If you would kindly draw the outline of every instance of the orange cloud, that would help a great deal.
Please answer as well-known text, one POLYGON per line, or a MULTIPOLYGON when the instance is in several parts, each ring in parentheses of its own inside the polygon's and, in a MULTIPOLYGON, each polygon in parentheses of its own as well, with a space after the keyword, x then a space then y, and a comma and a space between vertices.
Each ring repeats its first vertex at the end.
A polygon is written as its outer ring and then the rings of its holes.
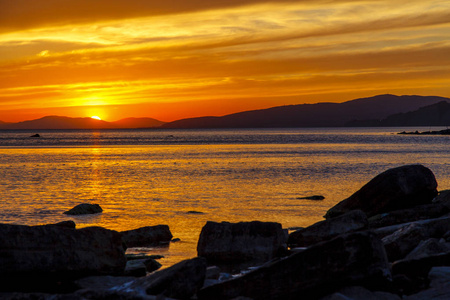
POLYGON ((220 115, 240 110, 306 102, 347 100, 354 96, 368 96, 379 93, 433 94, 450 97, 450 3, 446 1, 282 1, 196 1, 181 1, 176 5, 152 1, 98 1, 43 1, 0 1, 0 34, 0 121, 13 113, 20 120, 27 110, 71 114, 86 112, 87 107, 100 107, 115 119, 144 113, 151 117, 159 116, 165 120, 202 114, 220 115))

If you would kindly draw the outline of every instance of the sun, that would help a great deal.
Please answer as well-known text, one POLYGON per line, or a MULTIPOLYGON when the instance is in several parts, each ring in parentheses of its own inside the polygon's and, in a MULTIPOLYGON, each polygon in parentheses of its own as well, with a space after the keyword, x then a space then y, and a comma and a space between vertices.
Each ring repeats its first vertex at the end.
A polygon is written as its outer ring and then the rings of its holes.
POLYGON ((96 120, 100 120, 102 119, 98 116, 91 116, 91 118, 96 120))

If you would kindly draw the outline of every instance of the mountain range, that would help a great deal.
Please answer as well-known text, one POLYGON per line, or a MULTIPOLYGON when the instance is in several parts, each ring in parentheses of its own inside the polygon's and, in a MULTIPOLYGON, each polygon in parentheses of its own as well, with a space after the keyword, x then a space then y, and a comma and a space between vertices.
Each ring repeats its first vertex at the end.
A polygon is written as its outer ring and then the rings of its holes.
POLYGON ((165 122, 150 118, 128 118, 113 122, 109 122, 88 117, 82 118, 74 118, 58 116, 47 116, 39 119, 13 123, 0 122, 0 129, 118 129, 141 128, 149 128, 161 126, 165 122))
POLYGON ((0 122, 0 129, 108 129, 131 128, 258 128, 281 127, 331 127, 354 126, 419 126, 446 125, 450 119, 450 98, 431 96, 399 96, 386 94, 367 98, 362 98, 340 103, 325 102, 327 103, 306 104, 279 106, 266 109, 247 111, 216 117, 211 116, 183 119, 167 123, 151 118, 128 118, 113 122, 109 122, 87 118, 74 118, 55 116, 49 116, 34 120, 15 123, 0 122))

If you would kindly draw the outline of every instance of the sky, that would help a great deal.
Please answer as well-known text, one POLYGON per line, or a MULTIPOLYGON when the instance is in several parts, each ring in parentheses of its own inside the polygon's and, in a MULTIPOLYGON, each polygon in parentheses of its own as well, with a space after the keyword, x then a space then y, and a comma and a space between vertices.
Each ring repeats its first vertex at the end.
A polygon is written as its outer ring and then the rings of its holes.
POLYGON ((450 96, 450 0, 378 0, 374 1, 342 0, 300 0, 294 1, 232 0, 0 0, 0 120, 8 122, 24 121, 50 115, 77 117, 98 116, 104 120, 113 121, 128 117, 150 117, 165 121, 202 116, 219 116, 240 111, 284 105, 323 102, 339 102, 381 94, 450 96))

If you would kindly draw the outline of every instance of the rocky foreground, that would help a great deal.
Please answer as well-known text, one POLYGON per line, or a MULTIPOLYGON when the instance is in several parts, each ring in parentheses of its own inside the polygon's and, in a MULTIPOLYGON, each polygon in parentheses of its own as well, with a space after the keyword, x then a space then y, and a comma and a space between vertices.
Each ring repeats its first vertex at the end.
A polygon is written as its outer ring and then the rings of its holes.
POLYGON ((130 257, 125 255, 126 247, 145 246, 168 242, 173 238, 168 226, 162 225, 121 232, 95 227, 76 229, 73 222, 39 226, 28 226, 0 224, 0 299, 230 299, 320 299, 324 300, 365 299, 450 299, 450 191, 437 192, 437 183, 432 171, 422 165, 408 165, 382 172, 350 197, 340 202, 326 213, 325 220, 290 233, 278 223, 266 222, 217 223, 209 221, 203 228, 197 245, 198 257, 184 261, 161 271, 154 271, 160 266, 152 257, 130 257))

